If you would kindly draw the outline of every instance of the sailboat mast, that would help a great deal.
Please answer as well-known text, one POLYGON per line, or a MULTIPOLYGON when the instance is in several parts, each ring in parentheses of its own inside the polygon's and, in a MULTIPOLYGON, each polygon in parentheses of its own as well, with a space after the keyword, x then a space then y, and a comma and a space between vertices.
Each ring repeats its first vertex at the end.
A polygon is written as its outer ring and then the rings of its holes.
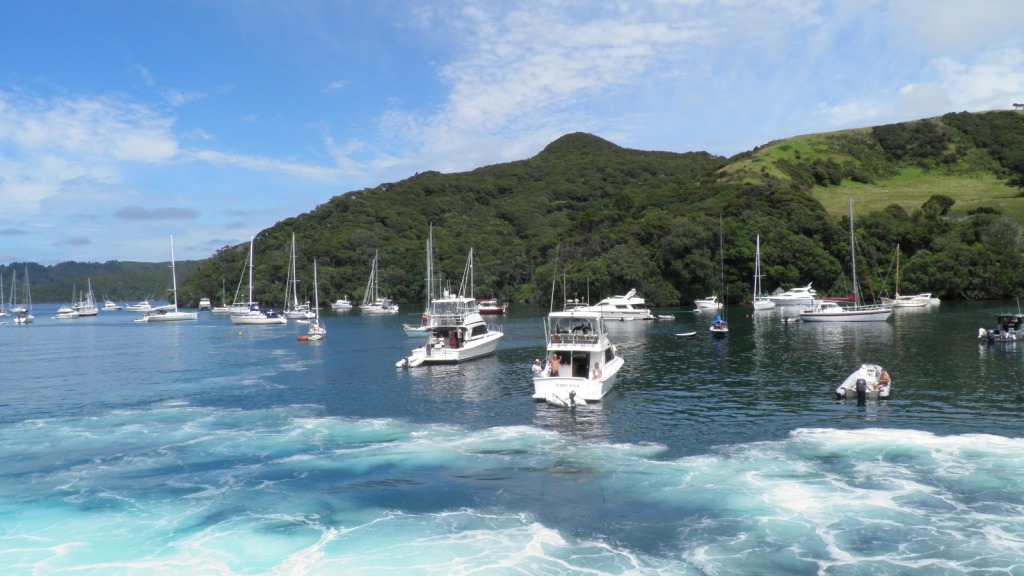
POLYGON ((319 307, 318 287, 317 266, 315 258, 314 261, 314 287, 315 299, 314 303, 316 319, 317 324, 319 324, 319 313, 320 305, 319 307))
MULTIPOLYGON (((176 288, 176 275, 175 260, 173 239, 173 235, 170 235, 171 255, 172 280, 174 311, 177 312, 178 308, 178 302, 176 288)), ((90 281, 90 292, 91 290, 91 279, 90 281)))
POLYGON ((253 251, 254 237, 251 236, 250 244, 249 265, 249 293, 248 304, 251 310, 253 299, 253 251))
POLYGON ((852 281, 855 300, 855 305, 861 305, 861 298, 856 275, 855 244, 853 223, 852 200, 850 196, 849 201, 850 236, 851 251, 852 281))

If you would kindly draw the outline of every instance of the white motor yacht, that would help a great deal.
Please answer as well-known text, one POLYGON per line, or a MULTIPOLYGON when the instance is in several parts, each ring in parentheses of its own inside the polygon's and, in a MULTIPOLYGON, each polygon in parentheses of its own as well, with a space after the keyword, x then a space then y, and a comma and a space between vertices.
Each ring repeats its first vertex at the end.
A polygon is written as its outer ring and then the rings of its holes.
POLYGON ((577 305, 572 310, 577 312, 597 312, 601 314, 608 320, 653 320, 654 316, 641 297, 636 297, 636 289, 632 289, 624 295, 618 295, 603 299, 594 305, 577 305))
POLYGON ((604 315, 594 311, 577 310, 550 313, 545 323, 546 341, 546 362, 543 369, 533 377, 534 391, 532 398, 553 404, 570 407, 574 404, 599 401, 612 389, 618 372, 625 362, 617 354, 615 347, 608 339, 604 315))

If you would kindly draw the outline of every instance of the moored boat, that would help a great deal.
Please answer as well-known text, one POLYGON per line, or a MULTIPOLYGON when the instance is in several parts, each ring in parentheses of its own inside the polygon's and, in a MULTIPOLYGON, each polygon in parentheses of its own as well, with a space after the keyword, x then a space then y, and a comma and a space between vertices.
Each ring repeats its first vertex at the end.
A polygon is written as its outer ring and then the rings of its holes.
POLYGON ((722 309, 723 305, 718 299, 717 295, 714 294, 706 298, 696 299, 694 301, 696 307, 696 311, 700 312, 707 311, 717 311, 722 309))
POLYGON ((176 273, 173 238, 173 234, 170 239, 173 301, 170 306, 164 306, 145 313, 142 317, 135 320, 135 322, 151 323, 156 322, 187 321, 197 320, 198 314, 194 312, 179 311, 176 286, 176 273))
POLYGON ((643 298, 636 296, 636 289, 631 289, 624 295, 618 295, 603 299, 596 304, 591 305, 583 304, 575 305, 572 310, 580 312, 597 312, 601 314, 608 320, 651 320, 655 317, 647 306, 643 298))
POLYGON ((261 310, 257 302, 253 301, 253 252, 254 237, 250 238, 250 252, 248 258, 248 301, 239 305, 237 301, 233 306, 233 310, 230 317, 232 324, 239 325, 280 325, 287 324, 287 317, 270 310, 261 310))
POLYGON ((379 296, 379 289, 378 279, 379 271, 379 250, 375 254, 367 286, 360 309, 363 314, 391 314, 399 312, 399 306, 393 303, 389 298, 379 296))
POLYGON ((604 316, 598 312, 578 310, 551 312, 546 319, 545 327, 546 347, 546 363, 542 371, 533 380, 534 388, 533 399, 556 404, 567 404, 572 398, 589 402, 600 401, 613 387, 618 373, 625 361, 618 355, 614 346, 608 339, 604 316))
POLYGON ((991 329, 979 328, 978 337, 991 343, 1000 342, 1015 342, 1024 338, 1024 313, 1020 312, 1005 312, 996 314, 996 326, 991 329))
POLYGON ((799 315, 801 320, 805 322, 848 322, 885 321, 892 315, 892 307, 882 304, 862 304, 857 280, 856 265, 856 244, 854 235, 853 220, 852 198, 849 199, 849 226, 851 257, 851 285, 854 293, 855 303, 847 306, 841 306, 837 303, 832 301, 817 301, 813 307, 803 309, 799 315))
POLYGON ((807 307, 812 306, 816 297, 816 291, 811 287, 813 283, 808 283, 806 286, 794 287, 782 293, 770 296, 769 300, 779 306, 794 306, 807 307))
POLYGON ((508 305, 501 303, 496 299, 490 299, 478 300, 478 307, 481 314, 486 315, 504 315, 507 311, 508 305))
POLYGON ((753 284, 753 297, 752 304, 755 311, 775 309, 776 305, 767 295, 762 293, 762 287, 761 280, 763 276, 761 271, 759 234, 756 238, 755 261, 753 284))
POLYGON ((421 347, 412 350, 411 355, 398 361, 396 367, 414 367, 426 364, 450 364, 464 362, 492 354, 496 351, 498 342, 504 335, 501 327, 487 324, 479 313, 478 305, 472 294, 472 248, 467 261, 466 270, 458 295, 452 295, 446 291, 442 296, 431 301, 427 315, 429 319, 429 332, 426 343, 421 347))
POLYGON ((332 309, 336 312, 341 311, 350 311, 353 307, 353 303, 346 294, 343 298, 337 300, 331 304, 332 309))
POLYGON ((862 364, 859 368, 849 375, 840 385, 835 392, 837 399, 851 399, 866 400, 885 399, 890 396, 892 383, 888 374, 881 366, 874 364, 862 364))

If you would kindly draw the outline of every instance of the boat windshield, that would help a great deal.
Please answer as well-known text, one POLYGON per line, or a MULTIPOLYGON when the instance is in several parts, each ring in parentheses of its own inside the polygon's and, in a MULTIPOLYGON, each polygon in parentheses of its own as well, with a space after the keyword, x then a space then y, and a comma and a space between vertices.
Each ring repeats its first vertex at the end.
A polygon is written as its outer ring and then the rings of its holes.
POLYGON ((431 302, 430 310, 430 314, 431 319, 438 323, 445 324, 451 322, 460 325, 466 316, 478 312, 478 306, 474 299, 440 299, 431 302))

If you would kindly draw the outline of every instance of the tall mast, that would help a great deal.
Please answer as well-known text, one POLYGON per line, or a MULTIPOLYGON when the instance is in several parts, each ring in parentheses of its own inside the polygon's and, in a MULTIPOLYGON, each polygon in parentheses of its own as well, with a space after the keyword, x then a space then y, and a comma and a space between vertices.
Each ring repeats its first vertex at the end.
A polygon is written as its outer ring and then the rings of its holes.
POLYGON ((249 267, 249 306, 251 310, 253 300, 253 250, 254 238, 255 237, 251 236, 250 244, 249 267))
MULTIPOLYGON (((178 304, 176 288, 176 277, 175 260, 173 239, 173 235, 170 235, 171 252, 172 270, 172 282, 174 305, 174 309, 176 313, 178 309, 178 304)), ((90 292, 91 290, 91 279, 90 281, 90 292)))
POLYGON ((851 252, 852 278, 853 288, 855 299, 855 305, 860 305, 861 301, 860 293, 857 280, 856 272, 855 249, 855 245, 853 224, 852 197, 850 197, 849 200, 850 236, 851 252))

